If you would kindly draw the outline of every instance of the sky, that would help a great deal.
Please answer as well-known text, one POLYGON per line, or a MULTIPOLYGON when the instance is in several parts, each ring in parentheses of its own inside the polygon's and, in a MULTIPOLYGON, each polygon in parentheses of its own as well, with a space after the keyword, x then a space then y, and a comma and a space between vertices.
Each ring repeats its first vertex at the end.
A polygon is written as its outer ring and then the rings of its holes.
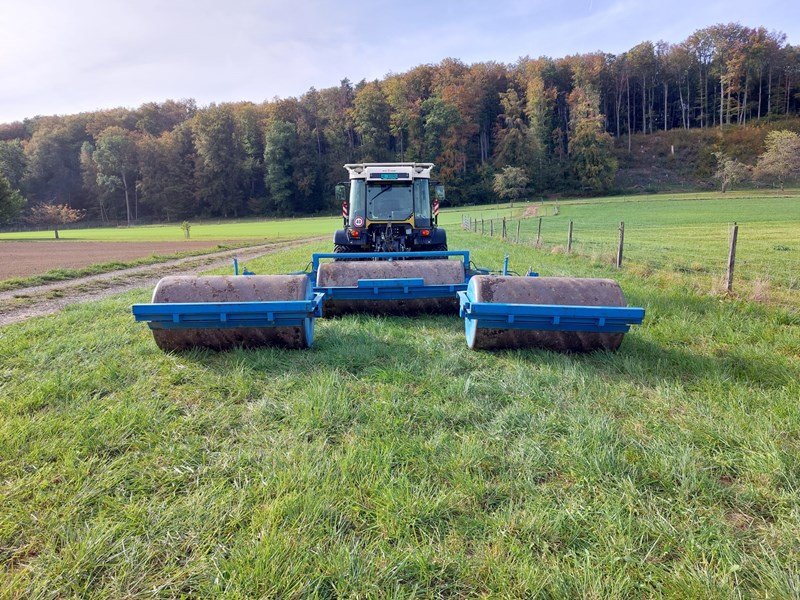
POLYGON ((271 0, 0 0, 0 123, 42 114, 66 114, 120 106, 135 107, 147 101, 193 98, 202 106, 212 102, 247 100, 257 102, 337 85, 345 76, 355 83, 455 56, 467 63, 490 60, 509 63, 523 56, 561 56, 598 50, 619 54, 643 40, 680 42, 695 30, 715 23, 733 21, 785 32, 789 43, 800 44, 800 0, 672 0, 665 2, 618 0, 367 1, 271 0))

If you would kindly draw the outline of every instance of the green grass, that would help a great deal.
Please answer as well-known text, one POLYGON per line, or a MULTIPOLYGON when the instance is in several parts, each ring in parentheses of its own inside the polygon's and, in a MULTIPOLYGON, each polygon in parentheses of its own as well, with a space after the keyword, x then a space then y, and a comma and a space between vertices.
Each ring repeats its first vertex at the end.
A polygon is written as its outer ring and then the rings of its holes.
MULTIPOLYGON (((619 353, 568 356, 533 350, 486 353, 467 350, 460 321, 455 317, 385 318, 353 317, 319 321, 314 349, 306 351, 263 350, 167 355, 157 350, 146 327, 131 321, 129 304, 149 300, 146 289, 0 330, 0 597, 444 597, 483 596, 631 598, 792 597, 799 593, 800 468, 800 318, 779 308, 697 294, 681 284, 669 285, 574 256, 547 253, 454 231, 451 247, 471 247, 479 264, 498 267, 506 251, 517 269, 533 264, 544 274, 619 277, 630 303, 647 307, 647 323, 628 334, 619 353)), ((321 243, 253 260, 248 266, 262 273, 300 269, 321 243)))
MULTIPOLYGON (((205 221, 194 223, 190 230, 192 240, 284 240, 327 235, 341 225, 341 219, 337 217, 310 217, 312 218, 226 221, 205 221)), ((186 239, 178 223, 167 225, 73 229, 59 230, 60 238, 66 240, 79 241, 180 241, 186 239)), ((440 216, 440 225, 453 225, 460 223, 461 213, 478 211, 493 216, 498 214, 509 215, 513 213, 506 204, 477 207, 455 208, 443 210, 440 216)), ((10 232, 0 233, 0 240, 53 240, 53 230, 10 232)))
MULTIPOLYGON (((574 251, 608 263, 612 262, 616 254, 619 221, 625 221, 625 263, 644 277, 650 275, 671 276, 706 292, 719 288, 727 267, 730 227, 735 220, 739 225, 734 289, 746 297, 755 295, 789 306, 800 306, 800 192, 796 191, 782 195, 769 192, 745 192, 616 197, 597 200, 560 202, 558 215, 552 216, 554 203, 547 203, 539 209, 543 213, 542 238, 545 248, 565 250, 569 220, 574 222, 573 243, 574 251)), ((531 244, 536 240, 538 219, 527 219, 522 222, 520 235, 522 243, 531 244)), ((509 236, 516 237, 516 222, 508 224, 509 236)))

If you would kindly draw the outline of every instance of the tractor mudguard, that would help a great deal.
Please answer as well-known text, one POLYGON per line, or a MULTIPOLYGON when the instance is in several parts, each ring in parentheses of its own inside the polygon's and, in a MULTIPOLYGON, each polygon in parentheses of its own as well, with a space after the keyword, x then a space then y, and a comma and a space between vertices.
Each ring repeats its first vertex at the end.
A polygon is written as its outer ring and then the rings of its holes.
POLYGON ((447 243, 446 232, 443 228, 436 228, 432 230, 432 243, 438 246, 446 246, 447 243))
POLYGON ((333 241, 335 245, 340 245, 345 246, 350 245, 350 241, 344 229, 339 229, 334 232, 334 236, 333 241))

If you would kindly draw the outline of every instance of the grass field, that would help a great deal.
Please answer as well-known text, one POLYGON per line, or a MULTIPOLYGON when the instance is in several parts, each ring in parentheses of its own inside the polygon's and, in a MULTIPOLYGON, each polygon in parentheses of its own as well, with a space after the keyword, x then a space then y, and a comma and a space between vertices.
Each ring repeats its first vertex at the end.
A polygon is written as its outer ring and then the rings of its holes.
MULTIPOLYGON (((720 289, 727 265, 730 230, 733 221, 739 224, 734 290, 746 297, 754 297, 796 307, 800 306, 800 190, 784 194, 749 191, 723 195, 718 193, 618 197, 592 200, 558 202, 559 212, 553 216, 555 202, 538 206, 542 221, 542 242, 546 249, 565 250, 569 220, 573 222, 573 250, 598 261, 613 263, 617 247, 619 222, 625 221, 625 246, 624 259, 627 267, 643 276, 666 276, 694 286, 698 291, 707 292, 720 289)), ((524 219, 520 228, 520 238, 523 244, 535 244, 539 219, 524 219)), ((508 223, 509 236, 516 239, 516 221, 508 223)), ((498 223, 494 222, 495 235, 499 235, 498 223)), ((488 236, 489 224, 484 222, 484 231, 488 236)))
MULTIPOLYGON (((341 227, 341 218, 331 216, 293 219, 252 220, 232 221, 202 221, 193 224, 190 231, 191 240, 233 241, 238 240, 286 240, 331 234, 337 227, 341 227)), ((179 241, 184 239, 184 233, 178 223, 167 225, 73 229, 60 230, 60 238, 66 240, 109 241, 179 241)), ((443 209, 439 221, 443 225, 453 225, 460 222, 460 213, 479 211, 485 215, 513 214, 506 204, 477 207, 443 209)), ((0 233, 0 241, 5 240, 53 240, 53 230, 0 233)))
MULTIPOLYGON (((53 317, 0 328, 0 597, 405 597, 522 596, 615 598, 676 597, 796 597, 800 591, 800 468, 800 316, 780 308, 695 293, 691 286, 614 269, 581 257, 547 253, 453 230, 450 247, 471 247, 476 263, 497 267, 507 251, 518 270, 533 264, 543 274, 618 277, 631 304, 647 308, 647 323, 628 334, 619 353, 567 356, 542 351, 472 352, 465 347, 461 322, 455 317, 387 318, 352 317, 319 321, 314 349, 306 351, 263 350, 165 355, 157 350, 146 327, 131 322, 129 304, 149 300, 148 290, 71 308, 53 317)), ((256 260, 247 265, 261 274, 301 269, 319 243, 256 260)))

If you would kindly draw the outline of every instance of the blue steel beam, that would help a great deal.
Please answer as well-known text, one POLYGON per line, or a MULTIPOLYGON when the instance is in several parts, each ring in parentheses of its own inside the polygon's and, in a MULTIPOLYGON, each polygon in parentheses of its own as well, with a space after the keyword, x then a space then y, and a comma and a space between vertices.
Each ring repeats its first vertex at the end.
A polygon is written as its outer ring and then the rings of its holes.
POLYGON ((425 251, 403 252, 365 252, 343 253, 314 253, 312 256, 312 271, 316 273, 318 269, 321 259, 352 260, 363 260, 367 259, 384 260, 391 260, 403 258, 413 258, 420 259, 429 258, 433 259, 457 256, 462 258, 464 264, 465 272, 469 271, 470 267, 470 253, 466 250, 460 250, 458 251, 425 251))
POLYGON ((643 323, 645 312, 643 308, 635 307, 587 306, 498 303, 474 303, 466 291, 459 291, 460 316, 475 323, 479 328, 566 331, 581 331, 599 333, 626 333, 631 325, 643 323))
POLYGON ((312 299, 297 301, 236 302, 212 303, 169 303, 137 304, 132 306, 132 312, 137 322, 147 322, 152 329, 198 328, 276 327, 283 326, 302 326, 305 319, 321 316, 322 304, 325 294, 315 293, 312 299))

